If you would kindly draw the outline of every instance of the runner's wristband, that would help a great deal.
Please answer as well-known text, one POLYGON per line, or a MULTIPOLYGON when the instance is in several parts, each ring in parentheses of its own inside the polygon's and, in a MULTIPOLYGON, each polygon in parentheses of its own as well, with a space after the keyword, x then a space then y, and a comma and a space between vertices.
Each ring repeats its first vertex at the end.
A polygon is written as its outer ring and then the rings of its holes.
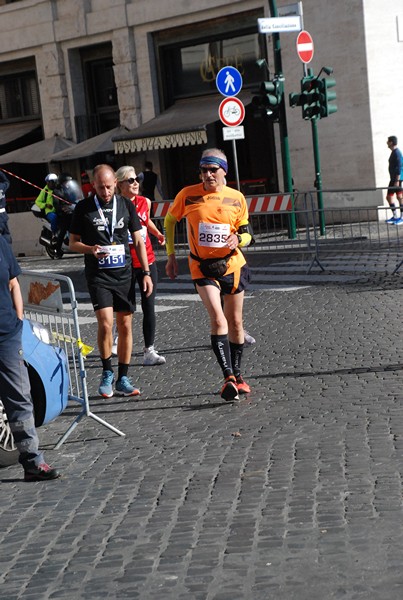
POLYGON ((151 276, 151 271, 147 270, 143 270, 142 273, 145 276, 151 276))

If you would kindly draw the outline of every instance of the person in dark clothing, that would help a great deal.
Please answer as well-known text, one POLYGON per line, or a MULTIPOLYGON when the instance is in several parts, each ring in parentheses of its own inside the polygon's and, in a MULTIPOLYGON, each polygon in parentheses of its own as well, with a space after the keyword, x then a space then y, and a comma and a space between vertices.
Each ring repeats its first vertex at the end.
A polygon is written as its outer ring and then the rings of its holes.
POLYGON ((163 198, 163 193, 161 183, 158 175, 153 170, 153 163, 147 160, 144 165, 144 172, 139 173, 138 177, 141 184, 141 189, 143 196, 144 196, 152 201, 155 201, 155 189, 156 187, 162 200, 163 198))
POLYGON ((115 172, 110 165, 100 164, 93 169, 93 182, 96 194, 79 202, 74 211, 70 231, 70 250, 84 254, 85 274, 89 292, 98 323, 97 337, 103 371, 99 388, 100 397, 110 398, 114 395, 113 386, 115 379, 112 363, 113 325, 115 312, 119 340, 118 349, 118 376, 115 387, 117 395, 137 396, 141 391, 132 384, 128 374, 132 352, 132 317, 135 307, 129 296, 132 280, 132 262, 129 244, 129 233, 139 259, 143 275, 142 288, 145 294, 151 295, 153 287, 145 245, 141 233, 142 229, 136 209, 131 201, 115 193, 117 181, 115 172))
POLYGON ((385 222, 398 225, 403 224, 403 191, 402 187, 403 173, 403 159, 402 154, 397 145, 398 141, 396 136, 388 136, 387 143, 388 147, 391 151, 388 163, 388 167, 390 179, 386 198, 394 215, 385 222), (394 201, 394 197, 395 193, 400 207, 400 216, 397 212, 397 207, 394 201))
POLYGON ((59 177, 59 181, 54 193, 59 199, 56 204, 57 210, 59 228, 57 236, 56 245, 57 258, 61 258, 63 255, 62 247, 67 234, 70 229, 70 227, 75 206, 83 197, 82 189, 70 174, 62 173, 59 177))
POLYGON ((51 480, 60 477, 60 472, 46 464, 42 453, 39 449, 39 442, 35 426, 28 370, 23 359, 22 345, 23 309, 23 302, 19 283, 17 278, 21 270, 12 252, 11 245, 6 242, 4 236, 0 236, 0 396, 13 436, 15 444, 19 452, 19 461, 23 468, 25 481, 38 481, 51 480))
POLYGON ((6 192, 10 186, 10 182, 2 170, 0 168, 0 233, 6 240, 9 244, 13 243, 9 229, 8 222, 9 218, 6 209, 6 192))

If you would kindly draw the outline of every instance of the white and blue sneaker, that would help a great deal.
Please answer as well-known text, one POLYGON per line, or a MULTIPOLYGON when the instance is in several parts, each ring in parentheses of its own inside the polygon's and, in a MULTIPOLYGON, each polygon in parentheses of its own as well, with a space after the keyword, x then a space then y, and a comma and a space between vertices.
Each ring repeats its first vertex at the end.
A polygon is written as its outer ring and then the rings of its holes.
POLYGON ((122 376, 116 383, 115 389, 118 394, 124 396, 135 396, 140 395, 140 390, 132 385, 131 380, 126 376, 122 376))
POLYGON ((394 223, 395 225, 399 225, 403 223, 403 219, 402 217, 398 217, 400 218, 395 219, 394 223))
POLYGON ((394 216, 392 216, 392 217, 386 220, 385 222, 388 224, 394 224, 398 218, 394 216))
POLYGON ((102 374, 101 382, 99 388, 99 395, 105 398, 109 398, 113 396, 113 390, 112 385, 114 382, 114 375, 112 371, 108 370, 104 370, 102 374))

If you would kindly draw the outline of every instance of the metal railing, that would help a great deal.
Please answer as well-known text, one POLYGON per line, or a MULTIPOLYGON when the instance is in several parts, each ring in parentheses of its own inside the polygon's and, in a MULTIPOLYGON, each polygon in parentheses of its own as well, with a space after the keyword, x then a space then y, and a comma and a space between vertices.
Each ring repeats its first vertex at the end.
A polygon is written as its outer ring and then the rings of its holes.
POLYGON ((67 365, 69 377, 69 383, 68 400, 76 402, 81 406, 81 410, 56 444, 54 449, 58 449, 75 429, 84 416, 91 418, 123 438, 124 433, 94 413, 90 407, 87 386, 87 377, 84 362, 84 345, 81 338, 78 314, 78 307, 73 284, 70 278, 60 274, 41 274, 34 271, 24 270, 19 277, 24 305, 24 317, 30 320, 41 324, 47 329, 53 344, 62 348, 67 359, 67 365))
MULTIPOLYGON (((392 214, 388 206, 361 206, 334 208, 326 208, 321 211, 317 208, 315 193, 311 192, 295 193, 295 208, 293 212, 296 220, 296 231, 294 237, 290 238, 290 209, 250 212, 249 218, 254 231, 255 245, 248 247, 248 253, 258 252, 308 254, 312 259, 308 272, 316 262, 324 270, 320 261, 321 256, 334 253, 391 252, 399 254, 403 249, 403 223, 401 226, 385 222, 392 214), (323 233, 320 226, 321 222, 325 224, 323 233)), ((188 250, 185 219, 176 225, 175 238, 175 251, 178 257, 188 255, 188 250)), ((162 230, 164 218, 156 216, 154 220, 162 230)), ((157 254, 164 254, 164 249, 155 244, 154 248, 157 254)), ((248 204, 252 204, 256 197, 247 197, 248 204)), ((402 266, 398 265, 394 272, 402 266)))
MULTIPOLYGON (((392 214, 388 206, 343 206, 339 208, 326 208, 331 202, 332 191, 323 192, 325 208, 321 212, 317 206, 316 191, 294 192, 294 215, 296 226, 292 239, 290 233, 291 196, 282 194, 275 194, 246 197, 250 211, 249 216, 254 232, 256 243, 248 248, 248 253, 262 252, 279 253, 291 253, 299 255, 311 255, 312 261, 309 271, 315 262, 323 268, 320 262, 321 256, 332 253, 393 252, 399 257, 403 247, 403 226, 385 223, 392 214)), ((186 223, 183 219, 175 228, 175 251, 178 256, 187 256, 188 251, 186 223)), ((366 190, 336 190, 337 194, 353 198, 377 193, 379 198, 385 197, 385 188, 366 190)), ((171 201, 153 203, 154 221, 162 232, 164 218, 171 201)), ((155 253, 159 256, 165 256, 165 251, 152 237, 155 253)), ((30 197, 26 202, 33 203, 30 197)), ((400 270, 400 264, 394 271, 400 270)))

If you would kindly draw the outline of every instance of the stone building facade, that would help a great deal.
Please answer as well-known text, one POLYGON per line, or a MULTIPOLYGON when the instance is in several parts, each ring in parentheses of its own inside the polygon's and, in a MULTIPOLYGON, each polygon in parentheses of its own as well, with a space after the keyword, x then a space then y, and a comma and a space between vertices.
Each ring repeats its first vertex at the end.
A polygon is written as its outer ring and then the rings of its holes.
MULTIPOLYGON (((102 158, 118 166, 129 163, 141 170, 144 160, 151 160, 161 175, 167 197, 173 197, 180 187, 196 179, 199 153, 206 145, 223 147, 230 159, 230 178, 234 176, 232 144, 222 140, 222 126, 218 118, 218 106, 221 98, 215 87, 215 77, 220 67, 230 64, 241 68, 244 80, 241 96, 246 105, 245 140, 236 141, 241 181, 263 183, 264 191, 273 192, 283 190, 281 146, 278 124, 256 117, 249 102, 263 73, 254 65, 257 58, 266 58, 270 73, 274 72, 272 37, 258 35, 257 18, 269 16, 269 2, 261 0, 217 0, 213 5, 206 0, 20 0, 0 0, 0 154, 25 142, 57 134, 78 142, 121 124, 129 130, 131 138, 145 140, 168 131, 173 134, 193 132, 194 137, 175 138, 164 148, 137 145, 134 152, 113 152, 102 158), (21 125, 28 127, 32 123, 32 137, 12 137, 21 125), (36 81, 38 98, 31 89, 36 81)), ((332 193, 333 203, 349 205, 352 201, 373 205, 382 204, 382 190, 352 194, 351 190, 384 187, 388 180, 386 139, 388 135, 403 136, 401 102, 403 86, 398 67, 403 61, 403 3, 399 0, 303 0, 303 23, 314 39, 315 53, 309 66, 316 75, 324 65, 333 67, 336 84, 338 112, 318 122, 323 189, 344 191, 332 193)), ((302 120, 301 109, 288 106, 288 93, 299 91, 303 68, 295 47, 297 32, 280 34, 292 174, 296 189, 313 189, 315 177, 310 122, 302 120)), ((57 168, 90 169, 97 156, 72 164, 60 164, 57 168)), ((278 0, 278 8, 289 3, 278 0)))

